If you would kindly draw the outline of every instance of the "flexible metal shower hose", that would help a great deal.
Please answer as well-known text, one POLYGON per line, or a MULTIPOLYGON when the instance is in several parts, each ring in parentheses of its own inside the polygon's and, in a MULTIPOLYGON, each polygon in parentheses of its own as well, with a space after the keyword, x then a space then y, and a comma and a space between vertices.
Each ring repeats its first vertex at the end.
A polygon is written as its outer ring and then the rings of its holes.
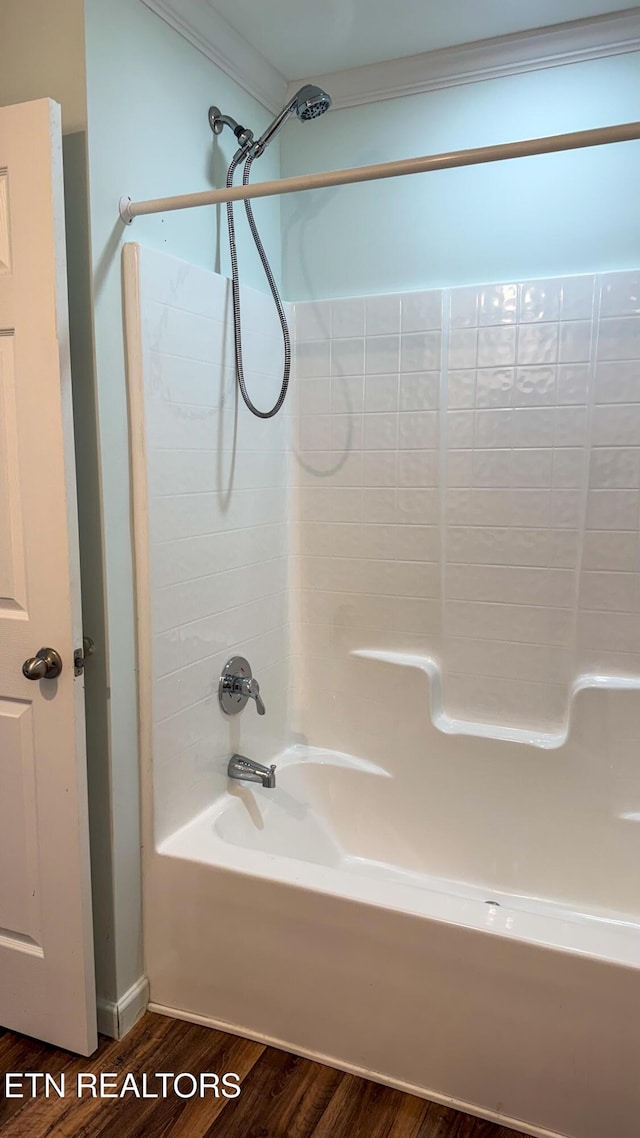
MULTIPOLYGON (((260 411, 250 399, 245 383, 243 363, 239 278, 233 208, 233 202, 227 202, 227 212, 232 278, 236 372, 238 383, 244 402, 253 415, 265 419, 275 417, 282 407, 288 390, 291 366, 291 342, 285 312, 271 268, 257 228, 250 201, 246 199, 244 203, 251 233, 265 273, 276 307, 282 330, 284 345, 284 364, 282 385, 277 401, 269 411, 260 411)), ((235 171, 243 156, 241 152, 233 158, 228 170, 226 182, 227 188, 232 187, 235 171)), ((251 156, 246 159, 243 174, 243 185, 247 185, 253 160, 251 156)))

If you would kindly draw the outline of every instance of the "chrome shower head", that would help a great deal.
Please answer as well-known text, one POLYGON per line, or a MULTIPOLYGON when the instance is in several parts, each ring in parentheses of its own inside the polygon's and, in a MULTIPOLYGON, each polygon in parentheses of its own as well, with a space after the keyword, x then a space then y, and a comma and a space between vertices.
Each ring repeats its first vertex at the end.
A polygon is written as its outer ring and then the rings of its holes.
POLYGON ((295 111, 300 121, 307 121, 319 117, 329 109, 332 101, 329 95, 319 87, 312 85, 306 85, 298 91, 294 97, 295 101, 295 111))
POLYGON ((252 151, 253 157, 259 157, 279 132, 291 116, 295 113, 300 121, 305 122, 317 118, 331 107, 331 97, 320 88, 307 83, 289 101, 260 138, 253 144, 252 151))
POLYGON ((258 140, 254 140, 253 132, 242 126, 229 116, 223 115, 217 106, 212 106, 209 110, 209 122, 212 130, 216 135, 221 133, 225 125, 229 126, 235 134, 240 146, 239 154, 244 154, 253 158, 259 157, 294 113, 302 123, 319 117, 330 108, 332 101, 328 93, 315 85, 307 84, 298 90, 258 140))

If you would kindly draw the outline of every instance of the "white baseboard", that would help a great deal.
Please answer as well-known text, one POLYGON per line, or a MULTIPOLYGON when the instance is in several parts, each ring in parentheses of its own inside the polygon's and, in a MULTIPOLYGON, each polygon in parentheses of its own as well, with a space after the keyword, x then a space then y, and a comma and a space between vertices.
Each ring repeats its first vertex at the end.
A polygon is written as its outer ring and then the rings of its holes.
POLYGON ((142 976, 125 994, 116 1004, 99 998, 97 1002, 97 1021, 99 1033, 118 1040, 123 1038, 133 1027, 147 1009, 149 1001, 149 983, 146 976, 142 976))
POLYGON ((296 1047, 284 1041, 209 1017, 183 1011, 150 1001, 147 1008, 150 1012, 208 1027, 298 1055, 304 1058, 436 1103, 516 1131, 532 1138, 566 1138, 566 1136, 473 1104, 444 1095, 429 1089, 403 1082, 380 1073, 353 1065, 331 1056, 296 1047))

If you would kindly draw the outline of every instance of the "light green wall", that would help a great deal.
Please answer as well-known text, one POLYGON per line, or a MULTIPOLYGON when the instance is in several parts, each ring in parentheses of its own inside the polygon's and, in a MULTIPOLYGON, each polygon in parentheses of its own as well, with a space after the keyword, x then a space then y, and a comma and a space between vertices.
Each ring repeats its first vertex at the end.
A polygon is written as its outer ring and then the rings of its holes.
MULTIPOLYGON (((282 199, 285 293, 291 300, 353 295, 634 267, 640 262, 640 211, 638 205, 640 142, 290 195, 282 199)), ((300 129, 289 128, 282 141, 283 176, 372 163, 606 125, 640 118, 640 52, 330 112, 327 116, 300 129)))
MULTIPOLYGON (((118 216, 118 200, 125 193, 136 199, 203 190, 223 183, 227 161, 235 148, 235 138, 228 132, 214 146, 207 120, 208 106, 214 102, 254 130, 263 129, 272 116, 138 0, 85 0, 89 165, 95 342, 108 636, 109 716, 113 842, 114 905, 117 931, 116 970, 119 997, 137 980, 142 968, 139 859, 139 816, 134 591, 128 456, 128 428, 122 316, 121 251, 122 241, 135 240, 212 269, 228 266, 223 216, 208 208, 136 220, 132 227, 124 227, 118 216)), ((276 200, 257 204, 256 211, 270 255, 279 273, 280 207, 276 200)), ((241 232, 239 246, 243 279, 265 289, 256 258, 241 232)), ((279 149, 275 145, 261 163, 260 177, 279 176, 279 149)))

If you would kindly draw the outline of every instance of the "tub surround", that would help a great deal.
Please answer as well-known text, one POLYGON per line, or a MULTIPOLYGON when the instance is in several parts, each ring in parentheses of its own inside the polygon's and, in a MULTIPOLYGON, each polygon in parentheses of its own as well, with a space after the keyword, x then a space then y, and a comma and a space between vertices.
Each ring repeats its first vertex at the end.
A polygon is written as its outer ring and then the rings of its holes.
POLYGON ((640 676, 640 273, 620 273, 296 304, 296 496, 295 562, 297 667, 301 673, 299 730, 314 742, 362 754, 386 733, 386 710, 377 693, 363 691, 351 653, 362 650, 428 656, 441 670, 443 711, 449 718, 495 725, 536 736, 562 736, 568 719, 571 691, 582 674, 640 676), (360 713, 352 714, 355 689, 360 713))
MULTIPOLYGON (((271 423, 253 418, 236 395, 230 282, 226 278, 136 245, 128 245, 125 264, 129 297, 140 287, 130 322, 132 340, 138 320, 140 364, 144 378, 144 420, 138 466, 146 484, 151 650, 154 812, 157 839, 176 830, 226 787, 226 763, 234 750, 266 762, 288 742, 289 642, 288 622, 287 453, 288 422, 285 415, 271 423), (230 721, 222 712, 217 699, 218 677, 228 657, 247 656, 260 685, 268 715, 258 718, 253 705, 230 721)), ((271 325, 271 308, 267 297, 247 287, 242 294, 246 381, 257 388, 267 401, 280 384, 282 344, 271 325)))
POLYGON ((569 693, 568 715, 563 728, 556 733, 538 733, 524 729, 505 727, 499 724, 491 724, 451 718, 444 712, 442 702, 442 675, 438 663, 430 657, 399 653, 368 650, 354 650, 351 655, 357 658, 373 660, 414 668, 424 673, 429 682, 431 723, 444 734, 461 735, 515 742, 544 749, 556 749, 565 745, 569 738, 574 700, 580 692, 592 689, 640 692, 640 677, 611 676, 590 674, 578 676, 572 684, 569 693))
MULTIPOLYGON (((260 1039, 545 1138, 635 1138, 640 1101, 636 1067, 640 1033, 628 1010, 638 998, 640 643, 640 274, 619 274, 295 305, 295 373, 287 413, 267 423, 250 418, 235 396, 228 281, 163 255, 128 245, 125 260, 135 498, 143 769, 146 953, 153 1009, 260 1039), (217 697, 219 670, 235 651, 247 656, 261 685, 268 715, 222 716, 217 697), (228 782, 225 768, 235 751, 277 767, 275 789, 228 782)), ((280 382, 281 349, 268 300, 245 290, 247 379, 266 407, 280 382)))

